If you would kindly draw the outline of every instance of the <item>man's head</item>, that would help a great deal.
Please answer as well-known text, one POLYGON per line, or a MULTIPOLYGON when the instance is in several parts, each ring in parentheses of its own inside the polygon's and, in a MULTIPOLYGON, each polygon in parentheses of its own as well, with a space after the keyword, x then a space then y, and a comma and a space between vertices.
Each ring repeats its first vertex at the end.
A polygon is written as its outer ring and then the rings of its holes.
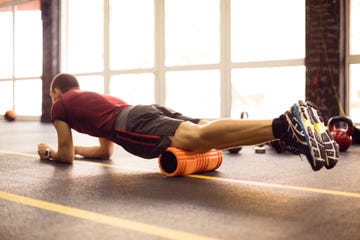
POLYGON ((74 75, 63 73, 58 73, 53 79, 50 86, 50 96, 52 97, 52 101, 55 102, 58 98, 62 94, 72 89, 80 89, 78 81, 74 75))

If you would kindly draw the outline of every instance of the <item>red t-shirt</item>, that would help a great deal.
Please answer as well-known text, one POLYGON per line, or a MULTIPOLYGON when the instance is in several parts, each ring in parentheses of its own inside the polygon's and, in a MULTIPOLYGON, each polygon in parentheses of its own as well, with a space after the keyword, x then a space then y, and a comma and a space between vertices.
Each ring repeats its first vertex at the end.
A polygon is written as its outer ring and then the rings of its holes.
POLYGON ((79 132, 91 135, 97 137, 103 137, 112 140, 113 138, 113 128, 114 122, 117 116, 128 104, 122 100, 108 95, 99 94, 94 92, 75 90, 71 90, 61 95, 62 96, 53 104, 51 112, 51 121, 60 120, 65 122, 73 129, 79 132))

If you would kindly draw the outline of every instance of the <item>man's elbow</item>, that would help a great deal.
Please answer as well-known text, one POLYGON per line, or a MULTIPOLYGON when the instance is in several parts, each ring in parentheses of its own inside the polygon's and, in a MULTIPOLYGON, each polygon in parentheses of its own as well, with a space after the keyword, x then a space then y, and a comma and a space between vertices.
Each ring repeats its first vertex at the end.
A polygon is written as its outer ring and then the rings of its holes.
POLYGON ((58 162, 70 164, 72 164, 74 160, 74 156, 73 154, 69 154, 63 155, 58 154, 58 156, 56 156, 55 160, 58 162))
POLYGON ((111 158, 111 157, 113 153, 112 151, 104 151, 106 152, 102 152, 99 158, 102 159, 106 160, 111 158))
POLYGON ((73 163, 73 159, 62 159, 61 161, 62 163, 71 164, 73 163))

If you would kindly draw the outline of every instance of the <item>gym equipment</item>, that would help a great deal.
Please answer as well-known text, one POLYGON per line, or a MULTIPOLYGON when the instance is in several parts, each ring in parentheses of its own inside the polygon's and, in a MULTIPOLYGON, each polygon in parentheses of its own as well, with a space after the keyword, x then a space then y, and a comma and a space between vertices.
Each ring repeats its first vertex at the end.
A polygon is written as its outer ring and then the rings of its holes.
POLYGON ((165 176, 172 177, 192 174, 195 173, 211 171, 219 168, 222 163, 223 156, 222 155, 222 151, 220 150, 213 149, 206 153, 200 154, 192 152, 186 151, 173 147, 169 147, 164 153, 159 156, 158 161, 159 167, 161 171, 165 176))
POLYGON ((339 146, 339 150, 343 152, 347 150, 350 146, 352 143, 352 136, 354 129, 353 123, 352 122, 350 118, 341 116, 336 116, 331 118, 330 117, 328 124, 328 128, 333 136, 335 141, 337 142, 339 146))
POLYGON ((16 115, 14 111, 12 110, 8 110, 4 115, 5 120, 10 121, 14 121, 16 119, 16 115))
POLYGON ((259 144, 261 145, 255 145, 254 147, 255 153, 262 154, 266 153, 266 149, 264 144, 259 144))
MULTIPOLYGON (((238 147, 233 147, 226 150, 230 153, 233 154, 239 153, 237 152, 241 151, 242 147, 243 146, 236 146, 238 147)), ((248 113, 246 112, 241 112, 240 117, 242 119, 247 119, 248 117, 248 113)))

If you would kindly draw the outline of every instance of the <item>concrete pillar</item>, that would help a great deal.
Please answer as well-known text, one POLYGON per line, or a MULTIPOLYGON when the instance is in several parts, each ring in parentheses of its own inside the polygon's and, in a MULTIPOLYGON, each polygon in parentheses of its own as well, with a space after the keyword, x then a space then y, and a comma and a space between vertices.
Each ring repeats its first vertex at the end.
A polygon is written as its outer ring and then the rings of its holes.
POLYGON ((305 59, 306 71, 306 99, 312 101, 319 106, 323 113, 326 121, 333 116, 344 115, 346 91, 345 68, 345 11, 344 0, 306 0, 306 55, 305 59))
POLYGON ((42 111, 41 122, 50 122, 50 113, 52 104, 51 100, 49 96, 50 92, 49 90, 51 81, 54 75, 56 75, 60 70, 60 0, 41 0, 41 7, 43 27, 43 62, 42 85, 42 111))

